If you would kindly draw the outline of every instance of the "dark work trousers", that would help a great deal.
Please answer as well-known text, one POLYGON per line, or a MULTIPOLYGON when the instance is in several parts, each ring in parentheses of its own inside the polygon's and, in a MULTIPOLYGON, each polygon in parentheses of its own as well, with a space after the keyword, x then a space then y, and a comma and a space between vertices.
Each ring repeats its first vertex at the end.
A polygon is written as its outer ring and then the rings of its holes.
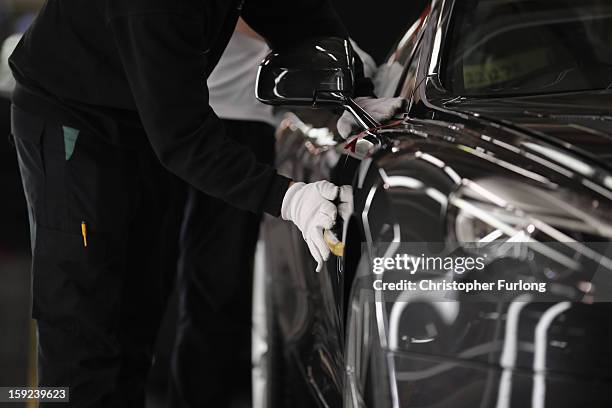
POLYGON ((155 338, 175 270, 178 251, 177 245, 184 200, 181 196, 182 183, 161 166, 148 144, 137 150, 129 150, 106 144, 98 137, 45 120, 12 106, 12 126, 30 217, 33 259, 33 294, 32 315, 38 326, 38 380, 40 386, 70 387, 70 404, 59 404, 68 407, 144 407, 144 383, 151 364, 155 338))
MULTIPOLYGON (((228 408, 231 399, 240 393, 250 397, 251 366, 250 353, 251 319, 251 288, 254 252, 258 235, 261 216, 229 206, 224 202, 192 189, 189 193, 181 235, 181 252, 177 285, 179 296, 178 332, 172 359, 173 380, 171 385, 168 406, 174 408, 193 407, 228 408)), ((224 120, 228 135, 251 149, 260 161, 272 164, 274 159, 274 129, 269 125, 259 122, 224 120)))

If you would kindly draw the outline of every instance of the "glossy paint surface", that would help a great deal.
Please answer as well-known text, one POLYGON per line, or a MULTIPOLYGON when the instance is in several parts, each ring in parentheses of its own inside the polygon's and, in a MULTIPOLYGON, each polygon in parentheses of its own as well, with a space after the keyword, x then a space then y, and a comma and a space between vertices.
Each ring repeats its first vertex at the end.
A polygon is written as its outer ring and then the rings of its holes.
MULTIPOLYGON (((396 302, 378 302, 370 290, 373 278, 368 265, 366 248, 389 242, 470 242, 493 230, 486 215, 535 240, 565 242, 609 241, 612 236, 612 92, 591 92, 515 98, 466 98, 446 93, 438 74, 443 58, 444 36, 452 14, 452 1, 435 1, 398 47, 406 73, 397 76, 397 67, 376 80, 398 82, 396 93, 411 99, 409 109, 376 131, 390 143, 346 160, 344 146, 335 142, 331 132, 335 117, 320 111, 286 119, 279 131, 279 166, 287 175, 306 182, 327 178, 340 185, 350 180, 355 192, 355 212, 348 226, 340 226, 346 246, 345 259, 332 258, 321 274, 317 274, 298 231, 283 221, 268 219, 265 226, 269 265, 270 313, 278 321, 288 351, 287 364, 299 371, 301 387, 295 388, 305 406, 356 407, 604 407, 612 405, 612 356, 608 348, 612 338, 607 322, 612 311, 610 302, 593 302, 600 288, 584 286, 580 277, 561 273, 548 278, 569 295, 550 302, 535 302, 530 297, 506 298, 480 304, 459 299, 446 303, 411 298, 409 293, 399 295, 396 302)), ((579 261, 591 256, 586 247, 572 247, 579 261)), ((521 273, 521 264, 498 273, 521 273)))

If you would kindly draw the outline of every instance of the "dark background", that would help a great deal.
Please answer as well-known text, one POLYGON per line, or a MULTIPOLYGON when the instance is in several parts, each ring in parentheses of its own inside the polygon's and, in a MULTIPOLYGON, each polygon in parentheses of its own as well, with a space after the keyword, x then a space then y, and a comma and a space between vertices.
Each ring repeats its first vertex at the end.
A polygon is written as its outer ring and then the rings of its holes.
POLYGON ((387 0, 365 1, 339 0, 331 0, 340 16, 343 20, 351 36, 361 48, 370 54, 378 64, 383 63, 392 47, 396 44, 402 35, 418 17, 426 4, 427 0, 410 0, 398 1, 387 0))

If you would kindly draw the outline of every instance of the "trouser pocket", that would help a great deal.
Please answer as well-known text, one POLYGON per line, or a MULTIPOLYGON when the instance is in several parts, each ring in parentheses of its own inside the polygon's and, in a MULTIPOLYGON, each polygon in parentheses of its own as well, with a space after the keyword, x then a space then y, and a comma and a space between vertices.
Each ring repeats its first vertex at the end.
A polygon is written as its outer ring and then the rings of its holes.
POLYGON ((12 124, 22 177, 30 212, 31 223, 67 233, 80 234, 82 221, 86 223, 89 230, 103 232, 107 235, 117 234, 117 241, 126 236, 122 233, 135 213, 140 194, 138 184, 140 179, 134 152, 106 144, 96 136, 57 123, 47 122, 13 105, 12 124))
POLYGON ((113 312, 113 302, 120 289, 121 280, 120 273, 125 267, 126 232, 131 193, 129 172, 121 165, 127 161, 128 153, 104 144, 89 135, 80 135, 77 130, 45 121, 13 105, 12 120, 21 173, 29 209, 33 260, 33 317, 57 320, 69 315, 98 324, 108 322, 113 312))
POLYGON ((152 345, 164 304, 161 275, 177 263, 174 244, 177 234, 169 191, 173 180, 150 150, 135 151, 109 145, 95 135, 67 128, 60 123, 44 121, 17 108, 13 108, 13 127, 31 218, 33 250, 33 317, 39 321, 39 379, 42 384, 60 384, 71 386, 71 401, 97 400, 99 406, 133 406, 125 399, 118 395, 140 393, 150 361, 152 345), (126 403, 109 404, 104 402, 110 395, 126 403))

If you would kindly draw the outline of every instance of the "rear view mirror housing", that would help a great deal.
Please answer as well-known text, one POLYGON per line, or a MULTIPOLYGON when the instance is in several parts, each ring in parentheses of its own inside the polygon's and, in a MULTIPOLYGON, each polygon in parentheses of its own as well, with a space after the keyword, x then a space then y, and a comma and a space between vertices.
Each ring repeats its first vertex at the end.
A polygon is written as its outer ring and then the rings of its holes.
POLYGON ((261 102, 272 105, 297 106, 343 106, 345 99, 352 96, 354 91, 354 61, 353 50, 348 40, 334 37, 320 37, 310 39, 305 42, 291 48, 274 50, 268 54, 259 66, 256 89, 256 96, 261 102))
POLYGON ((384 139, 370 130, 381 125, 352 99, 355 90, 355 55, 349 40, 335 37, 317 37, 287 49, 272 50, 261 63, 258 70, 256 88, 256 98, 265 104, 281 106, 298 106, 342 108, 353 115, 355 120, 366 132, 365 136, 355 142, 355 147, 366 146, 368 151, 372 146, 383 145, 384 139))

